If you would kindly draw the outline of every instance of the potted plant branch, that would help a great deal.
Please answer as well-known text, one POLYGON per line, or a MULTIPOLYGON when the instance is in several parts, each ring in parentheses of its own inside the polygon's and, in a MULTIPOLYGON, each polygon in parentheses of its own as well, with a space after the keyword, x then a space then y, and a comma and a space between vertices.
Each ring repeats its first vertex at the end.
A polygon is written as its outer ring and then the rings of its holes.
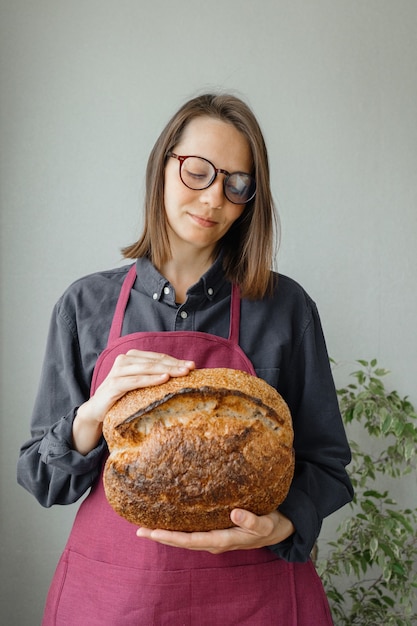
POLYGON ((351 374, 353 382, 338 391, 340 406, 352 449, 352 462, 348 470, 355 490, 355 497, 350 506, 350 513, 339 526, 336 539, 327 543, 325 559, 318 559, 317 566, 328 596, 336 626, 410 626, 417 623, 416 601, 417 587, 417 508, 402 508, 394 498, 400 481, 409 480, 412 488, 416 490, 417 434, 417 418, 414 408, 407 398, 401 398, 397 391, 388 391, 381 379, 389 372, 379 367, 375 359, 369 362, 360 359, 360 369, 351 374), (350 438, 352 433, 359 437, 360 443, 350 438))

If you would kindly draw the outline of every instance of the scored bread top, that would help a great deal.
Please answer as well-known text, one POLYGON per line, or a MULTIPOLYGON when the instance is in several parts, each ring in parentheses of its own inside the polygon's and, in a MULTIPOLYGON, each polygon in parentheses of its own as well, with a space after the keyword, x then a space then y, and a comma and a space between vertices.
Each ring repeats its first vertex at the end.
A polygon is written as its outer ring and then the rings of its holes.
POLYGON ((279 393, 263 380, 244 372, 225 368, 192 370, 186 377, 173 378, 161 385, 130 391, 115 404, 105 417, 103 431, 110 453, 106 463, 103 477, 106 499, 116 512, 130 522, 142 526, 189 532, 231 527, 230 511, 234 508, 244 508, 258 515, 267 514, 276 509, 288 494, 294 470, 293 429, 289 409, 279 393))
POLYGON ((242 371, 228 368, 205 368, 190 371, 188 375, 180 377, 170 378, 167 382, 160 385, 133 390, 128 392, 114 404, 106 416, 103 425, 103 434, 108 441, 112 439, 115 428, 148 413, 174 396, 199 391, 204 394, 236 394, 266 408, 269 418, 281 426, 285 424, 291 426, 291 415, 286 403, 279 393, 264 380, 242 371))

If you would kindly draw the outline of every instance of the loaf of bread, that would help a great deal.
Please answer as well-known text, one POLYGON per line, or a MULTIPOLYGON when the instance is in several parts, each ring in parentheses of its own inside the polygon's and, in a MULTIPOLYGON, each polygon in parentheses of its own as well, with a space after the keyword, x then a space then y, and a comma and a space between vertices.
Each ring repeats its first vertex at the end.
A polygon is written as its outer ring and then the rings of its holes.
POLYGON ((276 509, 288 493, 294 470, 293 435, 291 415, 281 395, 263 380, 241 371, 223 368, 193 370, 185 377, 171 379, 162 385, 130 391, 117 402, 105 417, 103 430, 110 452, 104 471, 104 488, 109 503, 119 515, 138 526, 186 531, 201 531, 231 527, 230 513, 233 508, 243 508, 259 515, 267 514, 276 509))

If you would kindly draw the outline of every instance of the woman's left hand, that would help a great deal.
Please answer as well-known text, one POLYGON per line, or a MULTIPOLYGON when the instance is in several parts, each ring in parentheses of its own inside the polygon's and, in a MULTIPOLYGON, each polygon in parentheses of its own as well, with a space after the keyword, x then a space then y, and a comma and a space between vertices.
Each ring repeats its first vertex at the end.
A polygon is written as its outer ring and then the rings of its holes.
POLYGON ((276 544, 286 539, 293 534, 295 530, 292 522, 278 511, 262 516, 257 516, 250 512, 242 509, 234 509, 231 513, 231 520, 236 526, 223 530, 214 530, 206 532, 182 532, 157 529, 153 530, 142 527, 137 530, 137 537, 146 538, 165 545, 193 550, 202 550, 215 554, 235 550, 244 550, 264 547, 276 544))

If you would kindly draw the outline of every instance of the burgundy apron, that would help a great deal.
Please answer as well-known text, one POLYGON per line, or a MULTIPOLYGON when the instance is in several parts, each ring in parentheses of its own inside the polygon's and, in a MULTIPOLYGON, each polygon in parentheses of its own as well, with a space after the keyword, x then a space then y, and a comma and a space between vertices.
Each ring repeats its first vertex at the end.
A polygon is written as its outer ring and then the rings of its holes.
MULTIPOLYGON (((314 626, 332 626, 328 604, 321 583, 312 563, 287 563, 267 548, 233 551, 217 555, 165 546, 136 536, 136 527, 116 514, 106 500, 101 476, 79 508, 68 542, 59 563, 49 591, 42 626, 314 626)), ((136 278, 136 268, 133 264, 123 284, 113 320, 107 347, 99 357, 93 375, 91 395, 108 374, 117 355, 133 349, 167 353, 181 359, 194 360, 197 367, 226 367, 243 370, 255 376, 254 367, 239 346, 240 298, 237 288, 232 289, 229 339, 194 331, 142 332, 121 336, 124 314, 132 287, 136 278)))

